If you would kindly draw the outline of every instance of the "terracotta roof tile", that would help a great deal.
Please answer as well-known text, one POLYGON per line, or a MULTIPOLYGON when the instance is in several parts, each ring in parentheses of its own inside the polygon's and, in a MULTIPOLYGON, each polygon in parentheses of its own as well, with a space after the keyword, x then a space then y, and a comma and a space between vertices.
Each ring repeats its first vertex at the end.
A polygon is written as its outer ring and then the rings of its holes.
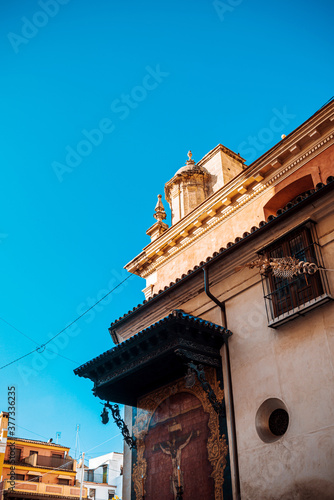
POLYGON ((115 326, 134 312, 141 308, 146 304, 165 292, 174 286, 176 286, 190 275, 197 271, 206 265, 208 262, 217 258, 226 252, 231 248, 251 237, 253 234, 274 221, 290 210, 301 204, 306 200, 314 196, 317 196, 319 191, 328 189, 326 189, 329 184, 334 184, 334 176, 329 176, 326 181, 326 184, 321 183, 317 184, 315 188, 308 191, 301 196, 297 197, 293 203, 289 203, 284 207, 277 210, 276 216, 270 214, 266 221, 261 221, 258 228, 256 225, 250 228, 250 232, 243 233, 242 237, 237 237, 234 242, 228 242, 226 248, 220 248, 218 252, 214 252, 212 256, 207 256, 205 263, 203 260, 199 265, 195 265, 193 269, 189 269, 187 272, 182 274, 181 278, 177 278, 174 283, 170 283, 169 286, 166 285, 163 290, 159 290, 159 292, 152 295, 154 296, 147 299, 127 313, 111 323, 110 327, 117 327, 115 326))
POLYGON ((112 353, 114 354, 118 352, 120 353, 127 349, 128 343, 133 344, 134 340, 144 337, 146 333, 160 325, 168 323, 176 318, 183 320, 189 323, 205 327, 218 333, 227 336, 231 336, 232 332, 222 326, 195 316, 189 314, 180 309, 175 309, 168 315, 129 338, 98 356, 80 366, 74 370, 75 374, 79 375, 84 372, 87 367, 105 359, 112 353))
POLYGON ((71 448, 60 444, 54 443, 53 442, 49 443, 45 441, 37 440, 33 440, 19 437, 15 436, 17 437, 10 437, 9 436, 8 441, 21 441, 30 443, 35 444, 41 444, 53 446, 58 447, 65 448, 69 450, 71 448))

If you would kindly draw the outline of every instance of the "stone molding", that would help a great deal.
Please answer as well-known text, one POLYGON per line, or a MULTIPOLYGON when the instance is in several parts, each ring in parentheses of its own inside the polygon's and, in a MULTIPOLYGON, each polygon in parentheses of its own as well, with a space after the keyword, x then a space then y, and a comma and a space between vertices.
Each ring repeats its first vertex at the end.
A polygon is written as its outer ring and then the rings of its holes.
MULTIPOLYGON (((333 144, 333 133, 328 133, 320 140, 310 133, 318 127, 311 123, 296 134, 295 140, 288 141, 283 149, 283 144, 274 158, 265 159, 258 165, 259 160, 254 163, 254 169, 247 168, 248 172, 243 172, 205 201, 189 214, 172 227, 156 241, 148 245, 138 256, 125 266, 128 271, 145 278, 165 264, 176 255, 222 221, 228 220, 235 212, 283 180, 333 144), (301 152, 297 141, 306 136, 310 137, 313 144, 303 148, 305 152, 301 152), (284 152, 288 152, 290 158, 295 157, 293 161, 288 162, 289 158, 281 163, 278 159, 284 152), (273 170, 269 178, 265 179, 266 171, 273 170), (296 149, 299 154, 296 159, 296 149)), ((333 124, 329 110, 327 110, 326 117, 322 117, 321 124, 326 119, 333 124)))
POLYGON ((193 243, 205 233, 214 227, 223 220, 227 220, 239 209, 250 202, 256 197, 285 179, 290 174, 293 167, 297 167, 292 171, 296 171, 318 154, 318 149, 329 142, 328 147, 333 143, 333 134, 330 134, 327 138, 323 140, 301 156, 288 166, 284 168, 264 184, 259 184, 248 193, 242 196, 232 205, 224 209, 220 214, 216 214, 212 216, 206 221, 204 226, 200 223, 198 228, 192 234, 190 238, 188 234, 177 242, 178 246, 174 246, 160 256, 157 251, 157 257, 153 263, 148 265, 140 274, 143 278, 145 278, 163 265, 185 248, 193 243))

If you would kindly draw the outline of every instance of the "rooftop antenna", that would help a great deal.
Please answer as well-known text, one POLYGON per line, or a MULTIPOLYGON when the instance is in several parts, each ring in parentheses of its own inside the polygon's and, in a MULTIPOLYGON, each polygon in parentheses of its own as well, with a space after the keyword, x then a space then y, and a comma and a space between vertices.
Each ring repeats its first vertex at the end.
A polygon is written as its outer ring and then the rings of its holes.
POLYGON ((76 434, 75 451, 75 459, 79 458, 78 457, 77 452, 79 441, 79 436, 80 424, 77 424, 76 427, 76 434))
POLYGON ((61 432, 56 432, 56 444, 58 444, 58 441, 61 437, 61 432))

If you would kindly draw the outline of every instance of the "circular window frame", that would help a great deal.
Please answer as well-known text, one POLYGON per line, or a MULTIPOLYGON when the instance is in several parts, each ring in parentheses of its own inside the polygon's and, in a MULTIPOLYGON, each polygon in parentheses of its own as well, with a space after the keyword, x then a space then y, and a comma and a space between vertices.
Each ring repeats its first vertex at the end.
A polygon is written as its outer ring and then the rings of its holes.
POLYGON ((285 435, 289 428, 290 422, 290 418, 288 410, 285 404, 280 399, 276 398, 269 398, 262 403, 258 409, 256 414, 255 421, 255 425, 258 435, 263 442, 268 443, 276 442, 280 439, 285 435), (272 413, 277 409, 281 409, 286 411, 289 419, 286 431, 280 435, 276 435, 271 432, 269 425, 269 419, 272 413))

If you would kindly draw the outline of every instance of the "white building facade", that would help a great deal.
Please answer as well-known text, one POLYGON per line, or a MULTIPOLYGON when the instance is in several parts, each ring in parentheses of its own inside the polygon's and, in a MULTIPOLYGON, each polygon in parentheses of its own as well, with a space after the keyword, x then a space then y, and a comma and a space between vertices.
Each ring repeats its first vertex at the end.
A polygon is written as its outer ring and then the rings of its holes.
MULTIPOLYGON (((123 471, 123 453, 112 452, 89 460, 89 467, 84 469, 84 477, 83 486, 87 488, 88 496, 91 500, 111 500, 117 496, 121 499, 122 495, 123 471)), ((81 484, 82 478, 82 469, 79 469, 77 475, 77 479, 81 484)))

